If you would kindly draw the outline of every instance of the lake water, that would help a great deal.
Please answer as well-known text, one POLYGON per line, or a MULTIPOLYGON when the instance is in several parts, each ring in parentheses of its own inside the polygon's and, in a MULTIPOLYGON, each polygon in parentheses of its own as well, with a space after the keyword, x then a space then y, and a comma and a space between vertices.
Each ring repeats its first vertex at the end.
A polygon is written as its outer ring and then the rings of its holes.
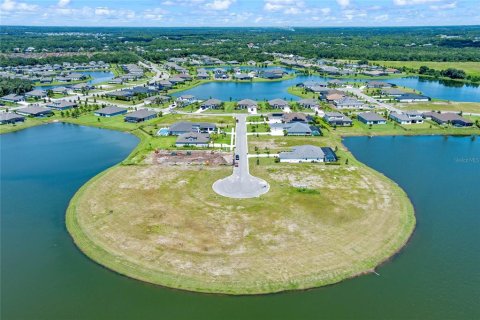
MULTIPOLYGON (((105 82, 110 80, 114 78, 114 74, 112 72, 108 71, 86 71, 84 72, 78 72, 80 73, 92 77, 92 79, 88 80, 86 83, 93 85, 103 82, 105 82)), ((65 83, 61 85, 58 85, 36 86, 36 88, 46 90, 52 89, 58 87, 71 85, 69 83, 65 83)))
POLYGON ((78 188, 93 176, 125 158, 138 142, 132 135, 93 128, 58 123, 33 128, 0 136, 1 228, 1 319, 269 319, 468 319, 479 318, 480 274, 477 269, 480 262, 479 240, 480 218, 478 209, 480 170, 480 141, 468 138, 411 137, 347 138, 345 142, 358 158, 394 179, 408 192, 416 209, 418 225, 411 241, 400 254, 377 270, 380 276, 368 275, 345 281, 336 285, 305 291, 262 296, 235 297, 190 293, 147 284, 121 276, 96 264, 84 256, 74 245, 65 228, 65 211, 69 201, 78 188))
MULTIPOLYGON (((332 79, 316 76, 297 76, 296 78, 283 81, 261 82, 233 82, 231 81, 206 83, 188 90, 176 93, 174 96, 179 96, 185 94, 191 94, 200 99, 216 98, 224 101, 237 100, 248 98, 256 100, 268 100, 276 98, 280 98, 290 100, 299 100, 297 96, 292 95, 287 92, 287 88, 308 80, 315 81, 327 81, 332 79)), ((430 97, 445 100, 471 102, 480 102, 480 87, 451 81, 449 82, 434 80, 428 80, 416 77, 410 77, 408 78, 395 78, 380 81, 388 82, 415 89, 430 97)), ((345 81, 366 81, 357 79, 345 79, 345 81)))

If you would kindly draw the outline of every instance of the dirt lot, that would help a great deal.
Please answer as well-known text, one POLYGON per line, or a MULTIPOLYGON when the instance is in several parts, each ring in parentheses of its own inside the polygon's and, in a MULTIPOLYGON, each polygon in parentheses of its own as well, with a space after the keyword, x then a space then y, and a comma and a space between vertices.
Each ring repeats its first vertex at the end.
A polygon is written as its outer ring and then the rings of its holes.
POLYGON ((176 165, 208 165, 212 166, 229 165, 233 162, 233 157, 232 153, 213 151, 179 151, 157 150, 145 159, 145 164, 150 164, 167 166, 176 165))

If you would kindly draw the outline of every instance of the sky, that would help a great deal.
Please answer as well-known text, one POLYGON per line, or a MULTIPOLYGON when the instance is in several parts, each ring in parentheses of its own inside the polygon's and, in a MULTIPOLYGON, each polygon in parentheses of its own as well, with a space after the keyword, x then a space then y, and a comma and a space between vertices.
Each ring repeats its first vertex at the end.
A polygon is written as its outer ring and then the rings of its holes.
POLYGON ((151 26, 157 27, 210 26, 240 27, 245 26, 259 26, 289 27, 302 26, 310 27, 323 26, 426 26, 449 25, 480 25, 480 0, 302 0, 0 0, 0 25, 68 26, 126 26, 130 27, 151 26))

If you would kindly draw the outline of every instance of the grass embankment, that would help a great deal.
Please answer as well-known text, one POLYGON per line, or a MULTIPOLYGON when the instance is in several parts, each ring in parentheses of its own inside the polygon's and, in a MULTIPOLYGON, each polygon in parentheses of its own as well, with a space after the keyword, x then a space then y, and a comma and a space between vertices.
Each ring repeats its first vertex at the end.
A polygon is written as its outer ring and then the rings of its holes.
POLYGON ((407 241, 414 228, 415 220, 412 206, 404 192, 390 180, 356 161, 342 146, 339 139, 332 136, 325 139, 342 149, 338 151, 342 158, 340 165, 303 164, 299 165, 273 163, 272 159, 262 159, 260 165, 251 164, 251 173, 270 182, 271 190, 260 198, 236 200, 217 195, 211 188, 214 181, 230 174, 232 168, 195 165, 167 167, 160 165, 117 166, 95 177, 80 189, 72 200, 67 212, 67 227, 80 249, 93 260, 119 273, 144 281, 185 290, 232 294, 256 294, 308 288, 331 284, 372 270, 399 250, 407 241), (348 165, 343 164, 347 156, 350 160, 348 165), (119 186, 112 193, 111 185, 119 186))

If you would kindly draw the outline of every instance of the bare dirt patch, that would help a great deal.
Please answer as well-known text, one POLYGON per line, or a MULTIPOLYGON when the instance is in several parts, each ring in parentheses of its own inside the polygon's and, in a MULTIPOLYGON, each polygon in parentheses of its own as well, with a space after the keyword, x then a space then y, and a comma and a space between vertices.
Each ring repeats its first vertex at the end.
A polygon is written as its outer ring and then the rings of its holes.
POLYGON ((177 151, 157 150, 145 159, 145 164, 151 164, 168 166, 171 165, 210 165, 215 166, 232 164, 233 158, 231 153, 215 151, 205 151, 201 150, 187 151, 177 151))

